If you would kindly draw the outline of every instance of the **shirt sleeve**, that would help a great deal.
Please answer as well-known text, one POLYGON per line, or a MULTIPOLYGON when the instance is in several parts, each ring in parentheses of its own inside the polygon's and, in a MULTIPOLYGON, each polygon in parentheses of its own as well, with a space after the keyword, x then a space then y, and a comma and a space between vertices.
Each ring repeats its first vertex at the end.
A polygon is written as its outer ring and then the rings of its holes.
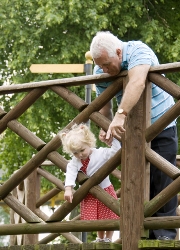
POLYGON ((117 151, 121 148, 121 144, 120 143, 117 139, 113 138, 113 140, 112 144, 110 148, 100 148, 104 151, 103 154, 102 154, 106 160, 110 159, 111 157, 115 155, 117 151))
POLYGON ((65 187, 67 186, 71 186, 75 187, 76 183, 75 182, 77 177, 78 171, 78 167, 72 159, 67 165, 66 171, 65 186, 65 187))
POLYGON ((140 65, 149 65, 153 66, 154 65, 158 65, 159 63, 157 58, 154 52, 145 44, 141 42, 140 42, 135 45, 137 46, 133 46, 132 52, 128 54, 127 58, 129 58, 128 69, 129 70, 134 67, 140 65))

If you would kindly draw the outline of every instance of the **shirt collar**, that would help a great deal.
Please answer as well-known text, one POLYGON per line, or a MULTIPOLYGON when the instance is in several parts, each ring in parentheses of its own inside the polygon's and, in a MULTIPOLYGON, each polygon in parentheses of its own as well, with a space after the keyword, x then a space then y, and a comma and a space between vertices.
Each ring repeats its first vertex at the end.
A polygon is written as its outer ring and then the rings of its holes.
POLYGON ((121 72, 123 70, 127 70, 128 69, 127 54, 127 44, 129 43, 125 42, 122 42, 122 47, 123 53, 121 67, 121 72))

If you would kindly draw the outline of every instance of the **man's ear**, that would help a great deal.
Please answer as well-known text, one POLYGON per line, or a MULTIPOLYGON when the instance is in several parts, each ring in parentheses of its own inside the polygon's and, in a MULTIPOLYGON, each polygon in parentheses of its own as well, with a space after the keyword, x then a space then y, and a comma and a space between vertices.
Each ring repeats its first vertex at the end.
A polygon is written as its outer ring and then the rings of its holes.
POLYGON ((116 53, 120 59, 121 57, 122 59, 122 50, 120 49, 116 49, 116 53))

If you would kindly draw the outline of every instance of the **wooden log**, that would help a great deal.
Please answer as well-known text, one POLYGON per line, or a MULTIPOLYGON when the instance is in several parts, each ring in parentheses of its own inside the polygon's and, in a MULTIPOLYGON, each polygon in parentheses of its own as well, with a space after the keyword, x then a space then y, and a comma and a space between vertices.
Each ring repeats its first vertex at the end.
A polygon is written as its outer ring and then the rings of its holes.
POLYGON ((11 120, 13 121, 8 122, 7 127, 9 128, 18 135, 30 145, 36 149, 36 150, 40 150, 46 143, 39 138, 32 132, 29 130, 24 126, 22 124, 15 120, 11 120))
POLYGON ((144 227, 147 229, 165 229, 163 228, 169 229, 180 228, 180 221, 178 216, 166 216, 164 217, 148 217, 144 219, 144 227))
MULTIPOLYGON (((15 222, 15 216, 14 218, 15 213, 13 209, 10 208, 10 224, 14 224, 15 222)), ((11 247, 11 245, 16 245, 17 243, 17 236, 15 235, 11 235, 10 238, 10 243, 9 241, 11 247)), ((12 194, 16 199, 17 195, 17 191, 15 188, 12 192, 12 194)))
MULTIPOLYGON (((68 87, 73 86, 80 86, 88 84, 94 84, 94 82, 98 83, 106 81, 107 82, 112 81, 118 78, 126 76, 128 71, 124 71, 122 72, 116 76, 110 76, 109 74, 103 73, 104 74, 90 75, 84 76, 59 79, 43 81, 29 83, 9 85, 3 86, 0 87, 0 94, 10 94, 15 93, 26 92, 36 88, 48 87, 60 85, 68 87)), ((173 63, 163 64, 155 66, 151 66, 149 72, 167 73, 172 72, 178 72, 180 68, 178 61, 177 63, 173 63)))
POLYGON ((35 223, 39 222, 42 222, 42 220, 37 216, 29 209, 23 204, 16 199, 13 195, 9 194, 8 194, 6 198, 4 198, 4 202, 12 209, 18 214, 27 222, 37 222, 35 223))
POLYGON ((118 170, 118 169, 114 169, 116 170, 113 170, 111 174, 118 179, 121 180, 121 171, 118 170))
POLYGON ((0 188, 0 199, 2 199, 5 197, 18 185, 31 173, 39 166, 43 163, 46 158, 48 154, 54 150, 56 150, 61 144, 61 140, 60 142, 59 136, 56 136, 48 143, 32 158, 20 169, 19 169, 17 173, 16 173, 7 180, 0 188))
POLYGON ((47 156, 47 158, 53 162, 54 164, 55 165, 65 173, 66 172, 67 160, 56 151, 54 151, 50 152, 47 156))
POLYGON ((148 75, 148 79, 152 82, 154 83, 162 89, 168 93, 176 99, 180 99, 180 87, 173 82, 162 75, 155 73, 149 73, 148 75))
POLYGON ((54 166, 54 163, 50 161, 46 160, 40 165, 43 166, 54 166))
POLYGON ((157 195, 152 200, 145 204, 144 212, 144 216, 146 217, 150 217, 151 216, 156 212, 162 207, 171 199, 176 195, 177 195, 180 190, 180 177, 179 177, 176 179, 164 189, 157 195))
POLYGON ((67 240, 71 243, 73 243, 78 244, 76 243, 82 244, 82 241, 80 240, 71 233, 53 233, 51 234, 50 234, 45 237, 38 242, 38 244, 46 244, 52 241, 61 235, 67 240))
POLYGON ((81 250, 81 245, 79 244, 75 244, 71 243, 67 245, 67 250, 81 250))
POLYGON ((164 249, 170 248, 168 249, 174 248, 174 241, 172 240, 167 240, 163 241, 165 240, 160 240, 159 243, 159 248, 161 249, 165 248, 164 249))
POLYGON ((18 84, 14 84, 3 86, 0 87, 0 95, 16 93, 25 92, 29 91, 33 89, 40 88, 56 86, 58 85, 59 86, 61 85, 66 87, 75 86, 83 86, 87 84, 93 84, 94 82, 98 83, 106 81, 111 81, 118 78, 118 76, 110 76, 109 74, 103 73, 104 74, 99 74, 93 75, 83 76, 67 78, 51 80, 41 81, 29 83, 18 84))
POLYGON ((117 190, 116 189, 116 194, 119 199, 121 196, 121 188, 117 190))
MULTIPOLYGON (((36 205, 36 201, 38 195, 39 198, 40 194, 40 189, 38 189, 39 194, 38 192, 37 194, 37 171, 35 170, 26 178, 24 182, 25 190, 25 206, 29 209, 34 213, 35 213, 36 205)), ((23 244, 25 245, 29 245, 36 244, 38 241, 38 234, 24 234, 23 237, 23 244)))
POLYGON ((51 182, 59 188, 59 189, 64 191, 65 189, 64 190, 64 185, 62 181, 50 173, 44 169, 39 167, 37 170, 39 174, 51 182))
POLYGON ((119 201, 106 192, 105 190, 100 187, 100 186, 97 185, 93 187, 89 190, 89 193, 93 195, 93 196, 99 200, 115 213, 119 216, 120 216, 120 205, 119 201))
POLYGON ((119 164, 120 159, 121 155, 121 150, 120 150, 110 159, 94 174, 76 191, 73 197, 73 201, 74 202, 70 203, 66 201, 61 207, 57 209, 54 213, 47 221, 58 221, 62 220, 65 216, 69 214, 70 211, 80 203, 80 202, 87 194, 92 187, 99 184, 107 175, 111 173, 112 170, 116 168, 119 164))
POLYGON ((61 192, 61 189, 54 187, 56 188, 54 188, 41 197, 36 201, 36 208, 38 208, 44 204, 49 200, 55 196, 60 192, 61 192))
POLYGON ((8 112, 5 112, 0 106, 0 119, 4 117, 7 113, 8 112))
MULTIPOLYGON (((84 243, 81 245, 82 249, 83 250, 87 250, 85 249, 91 250, 98 249, 97 247, 96 249, 97 245, 98 244, 92 243, 84 243)), ((108 247, 107 249, 109 249, 108 247)))
POLYGON ((165 128, 174 120, 180 115, 180 101, 177 101, 171 108, 156 121, 148 128, 146 130, 146 141, 149 142, 153 140, 159 133, 163 131, 164 127, 165 128))
POLYGON ((51 246, 51 250, 66 250, 66 244, 62 243, 60 244, 47 245, 41 244, 43 245, 39 245, 39 249, 35 249, 38 250, 47 250, 40 247, 44 246, 51 246))
POLYGON ((87 107, 88 103, 87 103, 78 96, 68 89, 64 87, 59 86, 58 86, 51 87, 52 90, 60 96, 67 102, 72 106, 78 110, 81 111, 86 107, 87 107))
POLYGON ((148 147, 146 147, 146 159, 150 162, 167 175, 172 179, 176 179, 179 175, 180 177, 180 170, 168 161, 158 154, 153 150, 148 147))
POLYGON ((122 244, 122 240, 123 239, 119 238, 115 240, 114 243, 117 243, 122 244))
POLYGON ((110 124, 110 120, 101 114, 102 113, 97 112, 93 112, 90 116, 90 119, 101 128, 105 131, 107 131, 110 124))
POLYGON ((40 223, 23 223, 14 225, 6 224, 0 226, 0 235, 7 235, 8 231, 8 235, 29 234, 50 233, 79 232, 106 231, 112 231, 119 230, 119 220, 104 220, 84 221, 80 220, 80 221, 57 222, 45 223, 46 222, 40 223))
POLYGON ((47 89, 46 88, 43 88, 39 89, 35 89, 33 90, 29 93, 13 108, 0 120, 0 133, 2 133, 7 127, 8 122, 12 120, 16 119, 21 115, 37 100, 47 89))
MULTIPOLYGON (((60 235, 61 235, 66 238, 69 242, 74 243, 82 243, 82 241, 81 241, 71 233, 52 233, 50 234, 39 241, 38 244, 46 244, 50 242, 60 235)), ((39 209, 36 209, 36 212, 39 217, 45 221, 47 218, 48 220, 48 216, 39 209)), ((78 219, 78 216, 72 220, 70 221, 74 221, 78 219)))
POLYGON ((71 220, 71 221, 80 220, 80 214, 76 216, 72 219, 71 220))
MULTIPOLYGON (((84 250, 95 250, 93 249, 100 250, 104 250, 102 249, 106 250, 108 249, 111 250, 121 250, 122 248, 123 247, 119 244, 109 243, 99 242, 97 243, 85 243, 81 244, 81 248, 79 249, 84 250)), ((76 248, 70 248, 73 250, 76 248)), ((69 244, 68 245, 69 247, 69 244)))
MULTIPOLYGON (((148 79, 146 79, 145 97, 146 101, 146 114, 145 119, 146 121, 145 128, 148 128, 151 124, 151 109, 152 91, 152 86, 151 82, 148 81, 148 79)), ((150 162, 145 158, 145 178, 144 185, 144 202, 149 201, 150 197, 150 162)), ((145 148, 151 146, 151 143, 149 143, 145 142, 145 148)), ((145 152, 146 154, 146 151, 145 152)))
POLYGON ((157 240, 139 240, 138 243, 138 248, 141 249, 152 249, 152 250, 160 248, 159 247, 159 241, 157 240))
POLYGON ((162 89, 168 93, 176 99, 179 100, 180 98, 180 89, 178 85, 177 85, 173 82, 162 75, 154 73, 149 73, 148 75, 148 79, 152 82, 154 83, 162 89))
POLYGON ((70 129, 74 123, 75 123, 79 124, 83 122, 87 122, 93 112, 99 111, 106 103, 110 101, 119 90, 122 89, 122 83, 121 79, 117 79, 98 97, 91 102, 87 107, 70 122, 65 128, 66 129, 70 129))
MULTIPOLYGON (((121 172, 121 190, 122 194, 121 198, 120 221, 120 229, 123 249, 128 249, 138 250, 138 241, 144 233, 140 230, 143 228, 143 219, 144 199, 145 175, 145 135, 144 133, 146 125, 146 96, 144 92, 138 102, 129 113, 126 119, 125 126, 126 132, 122 136, 122 149, 121 172)), ((127 78, 125 83, 128 82, 128 78, 127 78)))
POLYGON ((180 71, 180 63, 178 62, 174 62, 176 63, 170 63, 153 66, 151 66, 149 72, 157 72, 161 74, 163 73, 167 73, 178 72, 180 71))

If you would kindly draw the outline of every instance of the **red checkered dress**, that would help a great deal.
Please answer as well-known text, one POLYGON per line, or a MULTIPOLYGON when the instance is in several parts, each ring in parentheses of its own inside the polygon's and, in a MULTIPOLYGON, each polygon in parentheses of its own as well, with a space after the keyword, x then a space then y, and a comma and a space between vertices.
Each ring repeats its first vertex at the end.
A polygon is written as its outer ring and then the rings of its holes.
MULTIPOLYGON (((84 198, 80 204, 81 214, 81 220, 89 220, 108 219, 118 219, 119 217, 101 202, 90 194, 89 192, 85 198, 84 198)), ((103 189, 112 196, 117 199, 117 196, 114 189, 113 185, 112 184, 108 187, 103 189)), ((83 165, 80 170, 84 172, 86 175, 86 170, 90 160, 89 158, 85 160, 81 160, 81 161, 83 165)))

